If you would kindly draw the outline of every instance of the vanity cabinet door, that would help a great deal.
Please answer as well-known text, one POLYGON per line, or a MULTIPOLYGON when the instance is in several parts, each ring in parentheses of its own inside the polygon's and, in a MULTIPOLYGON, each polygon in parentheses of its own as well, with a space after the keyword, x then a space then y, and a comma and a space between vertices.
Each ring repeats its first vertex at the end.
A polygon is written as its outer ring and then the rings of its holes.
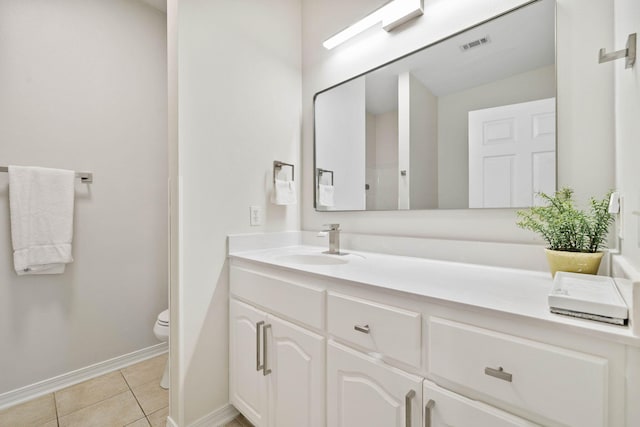
POLYGON ((354 350, 330 341, 327 347, 327 426, 332 427, 422 427, 422 386, 423 378, 412 375, 354 350))
POLYGON ((231 298, 230 303, 230 351, 229 355, 230 383, 230 401, 256 427, 267 427, 267 411, 268 405, 267 382, 262 370, 258 368, 264 359, 262 352, 263 329, 266 321, 266 313, 231 298))
POLYGON ((533 427, 538 425, 480 402, 472 400, 442 388, 425 379, 423 393, 424 427, 431 427, 533 427))
POLYGON ((265 361, 268 383, 270 406, 269 415, 271 427, 325 427, 325 339, 321 336, 273 316, 269 315, 267 319, 267 344, 265 361))

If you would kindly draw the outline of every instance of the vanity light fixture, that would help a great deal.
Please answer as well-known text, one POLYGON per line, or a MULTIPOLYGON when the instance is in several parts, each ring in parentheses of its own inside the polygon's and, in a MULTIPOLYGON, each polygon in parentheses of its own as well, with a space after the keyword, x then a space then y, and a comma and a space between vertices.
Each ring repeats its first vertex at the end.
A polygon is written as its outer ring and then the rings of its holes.
POLYGON ((423 14, 423 0, 392 0, 360 20, 324 41, 323 46, 329 50, 345 42, 360 33, 381 22, 383 30, 388 32, 400 25, 410 20, 423 14))

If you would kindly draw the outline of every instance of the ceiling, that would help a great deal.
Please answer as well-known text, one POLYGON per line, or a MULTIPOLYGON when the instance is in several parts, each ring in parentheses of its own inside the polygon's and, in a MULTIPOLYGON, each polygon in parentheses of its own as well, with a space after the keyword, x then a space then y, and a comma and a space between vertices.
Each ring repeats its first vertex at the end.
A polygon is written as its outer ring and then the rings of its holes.
POLYGON ((457 35, 366 75, 367 101, 367 111, 377 114, 397 109, 397 87, 398 74, 409 71, 429 89, 437 97, 461 91, 555 63, 555 2, 550 0, 542 0, 457 35), (464 51, 460 46, 487 36, 490 42, 464 51))

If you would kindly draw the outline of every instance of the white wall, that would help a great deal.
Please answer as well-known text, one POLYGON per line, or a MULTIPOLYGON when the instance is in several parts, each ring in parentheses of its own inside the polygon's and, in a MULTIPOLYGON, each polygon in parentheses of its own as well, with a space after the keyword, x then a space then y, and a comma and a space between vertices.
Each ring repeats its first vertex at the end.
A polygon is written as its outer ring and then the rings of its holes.
POLYGON ((458 208, 468 206, 469 201, 468 134, 468 115, 469 111, 554 97, 556 96, 555 66, 551 65, 546 67, 526 72, 484 85, 439 97, 438 104, 439 164, 443 166, 439 171, 439 206, 443 208, 458 208))
MULTIPOLYGON (((274 206, 268 202, 272 184, 272 161, 279 160, 296 164, 296 182, 300 183, 301 62, 301 11, 299 0, 214 0, 180 0, 176 9, 169 7, 170 23, 177 17, 177 34, 171 34, 170 39, 178 38, 178 59, 179 173, 182 178, 180 216, 180 279, 177 304, 181 322, 178 349, 177 377, 183 391, 172 404, 171 417, 183 427, 228 403, 228 270, 226 262, 226 235, 232 233, 290 230, 299 229, 299 206, 274 206), (249 227, 249 205, 262 205, 265 209, 265 221, 262 227, 249 227)), ((312 177, 311 168, 304 171, 312 177)))
POLYGON ((399 176, 398 165, 398 114, 396 110, 379 114, 367 114, 367 156, 372 151, 375 162, 368 167, 367 181, 370 185, 370 189, 366 191, 367 203, 367 209, 397 209, 398 203, 398 180, 399 176), (369 130, 370 125, 373 129, 369 130))
MULTIPOLYGON (((618 60, 612 63, 602 65, 615 70, 616 150, 616 186, 621 192, 624 198, 623 209, 623 238, 621 248, 622 254, 636 269, 640 270, 640 216, 636 213, 640 211, 640 177, 638 166, 640 159, 640 126, 638 122, 640 115, 640 62, 636 62, 633 68, 625 69, 624 60, 618 60)), ((615 38, 612 44, 606 46, 608 51, 623 49, 626 44, 628 34, 633 33, 640 34, 640 2, 633 0, 615 0, 615 38)))
POLYGON ((376 164, 377 160, 376 149, 376 117, 374 114, 367 112, 365 116, 366 141, 365 142, 365 181, 369 186, 369 190, 366 190, 366 209, 374 209, 376 202, 375 192, 376 184, 376 164))
POLYGON ((410 209, 425 209, 436 208, 438 203, 438 114, 439 116, 437 97, 414 76, 410 75, 409 105, 410 123, 410 178, 411 182, 410 193, 410 209))
POLYGON ((183 366, 184 356, 182 350, 182 327, 184 323, 182 319, 184 315, 180 310, 181 292, 180 285, 181 241, 180 224, 180 197, 178 127, 178 6, 179 0, 167 0, 167 57, 168 121, 167 125, 168 133, 167 137, 169 168, 169 200, 170 204, 169 221, 169 247, 170 251, 169 266, 170 289, 169 296, 170 322, 169 352, 170 374, 169 405, 169 414, 173 422, 183 426, 182 419, 184 415, 183 400, 183 385, 182 374, 185 370, 183 366))
POLYGON ((557 39, 557 124, 558 187, 567 186, 575 188, 577 199, 585 202, 591 196, 602 198, 615 184, 614 109, 613 68, 598 63, 597 56, 600 48, 613 45, 613 0, 558 0, 557 13, 558 24, 557 39))
MULTIPOLYGON (((613 121, 612 72, 601 67, 594 58, 599 48, 611 41, 612 8, 611 1, 558 0, 558 69, 559 185, 572 185, 580 197, 604 194, 613 184, 613 121)), ((306 171, 313 169, 312 97, 314 93, 467 27, 523 3, 523 0, 433 0, 426 2, 423 16, 390 33, 374 28, 348 43, 327 52, 321 45, 323 39, 373 10, 379 2, 361 0, 346 2, 335 0, 321 1, 303 0, 303 166, 306 171)), ((538 241, 533 234, 515 227, 515 211, 510 209, 339 213, 314 212, 312 200, 312 173, 304 175, 303 220, 303 229, 313 230, 328 222, 340 223, 345 231, 384 234, 393 234, 510 242, 525 242, 538 241)))
POLYGON ((398 75, 398 167, 399 171, 398 182, 398 209, 403 210, 410 209, 411 163, 411 114, 410 110, 411 106, 411 76, 410 72, 403 72, 398 75))
POLYGON ((95 1, 66 0, 46 1, 4 0, 0 2, 0 154, 1 164, 34 165, 94 172, 94 184, 77 184, 73 250, 75 260, 62 275, 18 276, 13 272, 9 219, 7 174, 0 174, 0 338, 1 394, 2 393, 159 343, 151 332, 158 313, 167 307, 167 272, 166 27, 164 14, 141 2, 125 0, 95 1))

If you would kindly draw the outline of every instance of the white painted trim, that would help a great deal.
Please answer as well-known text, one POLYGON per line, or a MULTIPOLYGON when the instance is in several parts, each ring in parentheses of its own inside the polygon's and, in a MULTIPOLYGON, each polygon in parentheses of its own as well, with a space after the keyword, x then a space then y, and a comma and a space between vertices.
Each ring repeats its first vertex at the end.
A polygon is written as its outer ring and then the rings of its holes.
POLYGON ((70 386, 105 374, 113 371, 167 352, 169 347, 165 342, 101 362, 64 374, 29 385, 24 387, 0 394, 0 410, 70 386))
POLYGON ((224 406, 199 419, 193 423, 188 426, 190 427, 222 427, 237 417, 239 413, 230 403, 224 406))
POLYGON ((172 420, 173 419, 169 416, 168 415, 166 422, 166 427, 178 427, 178 424, 172 420))

